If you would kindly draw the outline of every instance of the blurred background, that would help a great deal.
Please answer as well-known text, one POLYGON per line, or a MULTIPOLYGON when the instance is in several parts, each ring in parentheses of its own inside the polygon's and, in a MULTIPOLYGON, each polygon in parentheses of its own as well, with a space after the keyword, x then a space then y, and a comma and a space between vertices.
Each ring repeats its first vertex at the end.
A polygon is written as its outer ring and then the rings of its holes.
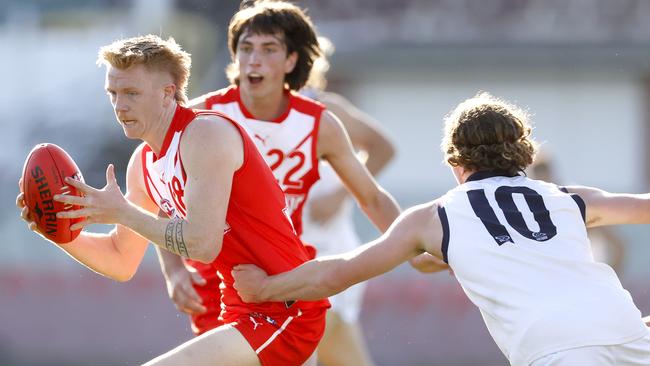
MULTIPOLYGON (((650 107, 650 2, 642 0, 308 0, 293 2, 308 10, 319 31, 337 45, 329 74, 330 90, 343 94, 382 123, 396 144, 399 155, 379 179, 404 207, 432 199, 454 186, 454 180, 442 161, 439 145, 442 134, 442 118, 459 102, 484 89, 528 109, 533 116, 534 133, 550 163, 557 183, 594 185, 611 191, 647 192, 650 188, 650 107)), ((1 0, 0 9, 0 71, 5 87, 0 88, 0 120, 5 141, 0 151, 0 312, 0 365, 132 365, 142 363, 191 338, 188 321, 169 301, 153 250, 149 251, 137 274, 129 283, 116 283, 91 272, 26 229, 14 204, 24 159, 35 143, 52 141, 73 155, 89 184, 102 187, 107 163, 115 163, 122 186, 128 157, 136 143, 124 139, 103 89, 104 70, 94 65, 98 48, 118 38, 150 33, 173 37, 194 56, 189 97, 227 86, 223 71, 229 60, 226 44, 227 23, 240 4, 234 0, 1 0)), ((469 302, 453 278, 446 273, 424 276, 405 266, 370 282, 361 320, 373 357, 378 365, 406 365, 495 366, 507 363, 489 336, 476 308, 469 302)), ((617 226, 607 239, 617 246, 616 270, 644 314, 650 314, 650 296, 647 285, 650 226, 617 226)), ((358 232, 366 240, 378 235, 366 219, 357 213, 358 232)))

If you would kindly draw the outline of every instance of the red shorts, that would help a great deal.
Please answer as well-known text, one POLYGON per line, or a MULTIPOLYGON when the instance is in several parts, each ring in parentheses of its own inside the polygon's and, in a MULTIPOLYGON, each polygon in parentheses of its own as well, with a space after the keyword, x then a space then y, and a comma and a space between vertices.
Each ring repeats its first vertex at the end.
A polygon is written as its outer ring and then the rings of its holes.
POLYGON ((208 308, 206 313, 199 314, 195 314, 190 316, 191 324, 191 328, 195 335, 198 336, 210 330, 218 327, 224 324, 219 318, 221 308, 208 308))
MULTIPOLYGON (((192 330, 197 336, 225 324, 219 317, 221 310, 221 292, 220 288, 221 280, 216 274, 216 270, 212 266, 197 262, 188 261, 200 274, 206 281, 205 285, 201 286, 197 285, 193 285, 194 289, 201 298, 203 304, 206 308, 206 312, 201 314, 191 315, 190 317, 192 330)), ((310 260, 316 258, 316 248, 309 244, 303 242, 308 254, 310 260)))
POLYGON ((263 366, 274 366, 278 365, 297 366, 302 365, 314 352, 324 332, 326 308, 318 308, 303 310, 297 309, 290 309, 282 315, 270 317, 260 313, 242 314, 231 324, 245 337, 257 354, 263 366))

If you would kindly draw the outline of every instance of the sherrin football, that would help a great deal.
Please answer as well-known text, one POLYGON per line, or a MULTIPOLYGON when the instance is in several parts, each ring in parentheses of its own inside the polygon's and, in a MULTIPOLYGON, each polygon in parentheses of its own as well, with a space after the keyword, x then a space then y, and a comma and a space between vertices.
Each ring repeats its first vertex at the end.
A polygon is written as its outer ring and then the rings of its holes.
POLYGON ((64 177, 71 177, 83 181, 80 171, 73 159, 61 148, 55 144, 43 143, 35 146, 28 155, 23 168, 23 183, 24 201, 29 210, 31 217, 35 222, 41 233, 47 238, 59 244, 67 243, 75 239, 79 234, 81 230, 71 231, 69 227, 83 218, 69 219, 61 219, 56 217, 57 212, 78 209, 78 206, 66 204, 52 200, 54 195, 61 194, 80 195, 76 188, 67 185, 64 181, 64 177))

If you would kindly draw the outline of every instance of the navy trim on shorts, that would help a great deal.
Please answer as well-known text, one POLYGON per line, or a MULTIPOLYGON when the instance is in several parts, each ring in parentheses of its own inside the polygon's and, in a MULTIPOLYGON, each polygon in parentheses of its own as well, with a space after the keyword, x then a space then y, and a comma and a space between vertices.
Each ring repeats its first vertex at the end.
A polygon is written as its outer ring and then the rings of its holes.
POLYGON ((566 187, 557 187, 563 192, 569 194, 574 201, 575 201, 580 211, 583 220, 586 224, 586 206, 584 201, 579 195, 575 194, 571 194, 566 187))
POLYGON ((448 256, 449 234, 449 226, 448 219, 446 213, 445 208, 440 205, 437 209, 439 218, 442 226, 442 238, 441 249, 443 257, 443 261, 448 264, 448 256))

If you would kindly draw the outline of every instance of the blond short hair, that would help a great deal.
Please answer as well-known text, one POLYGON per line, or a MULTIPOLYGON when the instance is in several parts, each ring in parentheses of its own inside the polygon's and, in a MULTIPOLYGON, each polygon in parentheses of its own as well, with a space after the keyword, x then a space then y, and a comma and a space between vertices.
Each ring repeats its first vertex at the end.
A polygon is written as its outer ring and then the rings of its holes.
POLYGON ((144 65, 147 69, 152 70, 167 72, 171 75, 173 82, 176 86, 175 99, 179 104, 187 101, 186 91, 190 75, 191 55, 182 49, 180 45, 171 37, 165 40, 155 35, 140 36, 118 40, 99 49, 97 65, 107 65, 124 70, 136 65, 144 65))

